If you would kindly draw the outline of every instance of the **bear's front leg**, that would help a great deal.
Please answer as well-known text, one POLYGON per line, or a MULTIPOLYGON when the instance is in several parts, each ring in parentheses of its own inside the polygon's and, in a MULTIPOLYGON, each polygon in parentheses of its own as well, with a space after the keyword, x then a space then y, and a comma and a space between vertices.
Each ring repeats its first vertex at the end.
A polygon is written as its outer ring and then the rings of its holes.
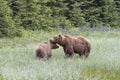
POLYGON ((73 49, 73 47, 71 46, 66 46, 65 48, 64 46, 64 51, 66 56, 68 57, 72 57, 74 52, 73 49))
POLYGON ((50 53, 48 53, 48 55, 47 59, 51 58, 52 54, 50 53))

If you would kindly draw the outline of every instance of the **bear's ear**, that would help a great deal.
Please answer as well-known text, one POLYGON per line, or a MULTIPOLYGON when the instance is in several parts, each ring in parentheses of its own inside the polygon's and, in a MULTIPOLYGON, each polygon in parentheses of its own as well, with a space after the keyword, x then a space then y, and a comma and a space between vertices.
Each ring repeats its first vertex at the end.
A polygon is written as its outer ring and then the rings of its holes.
POLYGON ((62 35, 61 34, 57 35, 61 38, 62 38, 62 35))

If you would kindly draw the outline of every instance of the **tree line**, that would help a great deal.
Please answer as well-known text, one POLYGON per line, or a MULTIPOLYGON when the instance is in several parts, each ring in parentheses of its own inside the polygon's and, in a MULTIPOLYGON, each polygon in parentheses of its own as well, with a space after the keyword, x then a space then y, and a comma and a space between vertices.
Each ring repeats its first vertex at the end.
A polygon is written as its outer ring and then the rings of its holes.
POLYGON ((90 27, 103 27, 107 26, 108 27, 119 28, 120 26, 120 0, 0 0, 0 37, 11 36, 20 36, 22 35, 21 30, 32 30, 47 29, 51 29, 56 27, 67 28, 75 27, 79 27, 83 25, 86 25, 90 27))

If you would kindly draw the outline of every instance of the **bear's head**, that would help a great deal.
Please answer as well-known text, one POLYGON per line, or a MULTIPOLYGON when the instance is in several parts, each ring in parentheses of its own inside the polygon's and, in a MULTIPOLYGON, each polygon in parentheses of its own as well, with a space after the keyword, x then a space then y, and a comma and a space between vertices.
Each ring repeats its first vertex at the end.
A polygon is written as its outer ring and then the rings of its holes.
POLYGON ((50 41, 54 43, 58 43, 59 45, 63 45, 65 41, 64 39, 66 38, 64 36, 59 34, 60 35, 56 35, 51 38, 50 41))
POLYGON ((50 40, 50 44, 52 49, 56 49, 60 47, 54 42, 50 40))

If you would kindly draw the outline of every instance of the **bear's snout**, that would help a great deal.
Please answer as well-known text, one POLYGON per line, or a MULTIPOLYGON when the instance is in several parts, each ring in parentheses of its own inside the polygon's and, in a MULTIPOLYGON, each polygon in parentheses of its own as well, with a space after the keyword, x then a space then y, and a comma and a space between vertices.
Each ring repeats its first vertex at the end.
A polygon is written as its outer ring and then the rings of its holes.
POLYGON ((55 39, 53 37, 52 39, 51 37, 50 42, 55 43, 55 39))
POLYGON ((58 44, 56 47, 57 48, 59 48, 58 44))
POLYGON ((56 49, 60 47, 55 43, 52 43, 52 49, 56 49))

